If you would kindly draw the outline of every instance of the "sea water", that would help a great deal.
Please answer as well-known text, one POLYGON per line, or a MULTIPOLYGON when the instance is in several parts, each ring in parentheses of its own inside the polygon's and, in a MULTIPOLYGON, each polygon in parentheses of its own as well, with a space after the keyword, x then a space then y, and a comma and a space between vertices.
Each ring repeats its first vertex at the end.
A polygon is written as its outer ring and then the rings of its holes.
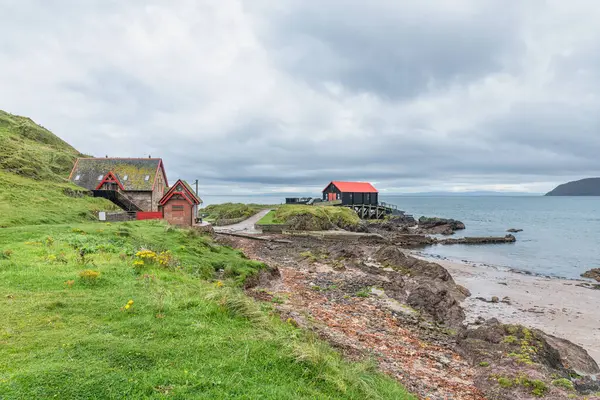
MULTIPOLYGON (((425 254, 449 259, 516 269, 537 274, 575 278, 588 269, 600 267, 600 197, 488 196, 381 196, 380 200, 397 205, 402 210, 418 219, 422 215, 457 219, 465 223, 466 229, 456 233, 452 237, 475 236, 504 236, 510 228, 524 229, 516 234, 517 242, 510 244, 431 246, 423 249, 425 254)), ((277 204, 285 200, 280 196, 220 196, 208 196, 203 199, 209 203, 235 202, 277 204)))

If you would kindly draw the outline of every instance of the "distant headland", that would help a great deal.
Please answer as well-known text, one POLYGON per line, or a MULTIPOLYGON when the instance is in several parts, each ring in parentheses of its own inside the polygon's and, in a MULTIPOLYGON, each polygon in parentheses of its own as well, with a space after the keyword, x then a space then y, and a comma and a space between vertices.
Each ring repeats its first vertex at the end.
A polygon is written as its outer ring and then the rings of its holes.
POLYGON ((564 184, 560 185, 551 191, 546 194, 546 196, 600 196, 600 178, 587 178, 581 180, 569 182, 564 184))

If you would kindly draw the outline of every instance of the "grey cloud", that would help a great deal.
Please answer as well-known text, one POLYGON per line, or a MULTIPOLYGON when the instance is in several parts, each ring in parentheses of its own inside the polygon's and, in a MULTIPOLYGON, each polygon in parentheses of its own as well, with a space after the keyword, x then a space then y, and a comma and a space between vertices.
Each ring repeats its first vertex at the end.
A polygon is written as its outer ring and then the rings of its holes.
POLYGON ((472 2, 472 11, 463 15, 445 15, 437 10, 434 3, 425 10, 415 2, 396 2, 392 7, 390 2, 362 2, 332 1, 324 8, 321 3, 294 2, 296 6, 282 15, 276 15, 272 30, 268 31, 267 39, 278 53, 281 64, 297 77, 302 77, 315 86, 325 81, 338 82, 351 90, 371 92, 392 98, 405 98, 418 95, 424 91, 442 88, 450 84, 462 84, 508 67, 504 59, 521 49, 518 27, 519 9, 504 1, 472 2))
POLYGON ((519 2, 464 0, 453 2, 441 1, 367 2, 332 0, 317 3, 297 0, 196 2, 134 1, 48 2, 27 0, 8 2, 11 18, 0 24, 0 109, 30 116, 76 146, 80 151, 97 155, 142 156, 150 154, 164 158, 170 178, 199 179, 204 186, 223 194, 239 188, 260 192, 292 188, 320 187, 332 179, 377 181, 379 189, 424 188, 435 190, 455 184, 475 188, 493 185, 521 185, 532 190, 570 178, 599 175, 600 81, 600 29, 596 22, 600 15, 591 0, 569 2, 569 13, 563 12, 563 2, 519 2))

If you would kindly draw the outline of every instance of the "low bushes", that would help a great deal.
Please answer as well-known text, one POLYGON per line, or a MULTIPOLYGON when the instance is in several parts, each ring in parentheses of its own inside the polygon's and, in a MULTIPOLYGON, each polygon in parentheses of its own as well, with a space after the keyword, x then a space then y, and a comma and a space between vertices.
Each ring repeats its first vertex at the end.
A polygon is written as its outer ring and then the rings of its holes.
POLYGON ((305 230, 310 231, 327 230, 337 228, 349 230, 354 230, 360 224, 360 219, 354 211, 348 208, 342 207, 325 206, 319 207, 300 205, 285 205, 278 208, 273 217, 273 222, 285 224, 292 230, 305 230))
POLYGON ((272 208, 268 205, 233 203, 225 203, 221 204, 209 205, 200 212, 209 214, 208 215, 207 219, 217 222, 221 220, 230 220, 245 219, 250 217, 264 209, 272 208))

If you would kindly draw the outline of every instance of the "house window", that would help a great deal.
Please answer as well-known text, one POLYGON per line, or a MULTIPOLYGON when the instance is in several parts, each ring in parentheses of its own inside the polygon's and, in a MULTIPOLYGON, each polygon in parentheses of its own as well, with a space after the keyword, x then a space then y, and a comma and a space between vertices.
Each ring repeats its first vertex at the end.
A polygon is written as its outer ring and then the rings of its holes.
POLYGON ((103 175, 99 175, 97 179, 99 181, 101 181, 102 180, 104 176, 103 175))
POLYGON ((75 180, 78 181, 80 180, 81 176, 82 175, 76 175, 75 180))
POLYGON ((172 211, 182 211, 184 210, 184 206, 182 205, 173 205, 172 207, 172 211))
POLYGON ((145 177, 145 181, 149 181, 150 177, 150 175, 146 175, 145 177))
POLYGON ((124 175, 123 180, 126 181, 128 180, 128 175, 124 175))

